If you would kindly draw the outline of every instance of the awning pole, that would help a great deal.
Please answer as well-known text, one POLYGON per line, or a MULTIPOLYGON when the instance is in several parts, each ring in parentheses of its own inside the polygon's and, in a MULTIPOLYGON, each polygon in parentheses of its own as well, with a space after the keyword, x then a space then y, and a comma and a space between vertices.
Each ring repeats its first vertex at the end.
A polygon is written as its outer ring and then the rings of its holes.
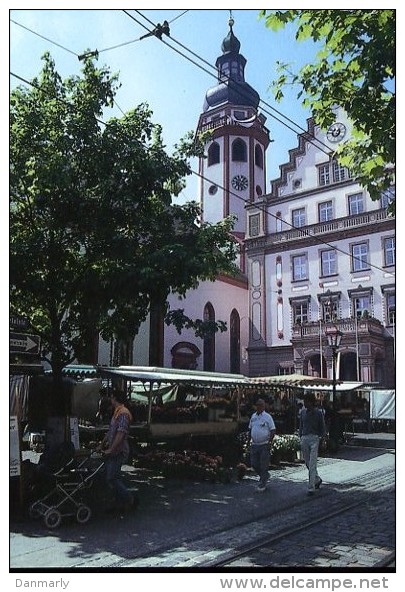
POLYGON ((239 423, 240 419, 240 403, 241 387, 239 386, 236 387, 237 393, 237 397, 236 414, 236 418, 239 423))
POLYGON ((151 422, 152 407, 153 395, 153 382, 151 379, 150 384, 150 386, 148 396, 148 419, 147 421, 149 425, 151 422))

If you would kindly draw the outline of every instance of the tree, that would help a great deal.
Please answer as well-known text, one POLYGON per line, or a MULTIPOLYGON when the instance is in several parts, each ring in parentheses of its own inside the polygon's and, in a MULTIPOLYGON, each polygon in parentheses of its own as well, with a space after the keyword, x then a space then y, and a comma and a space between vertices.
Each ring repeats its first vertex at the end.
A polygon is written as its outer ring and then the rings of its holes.
POLYGON ((10 254, 11 312, 27 317, 50 355, 56 390, 60 384, 63 367, 76 358, 85 361, 89 338, 98 331, 107 339, 113 336, 126 344, 132 342, 156 295, 164 302, 170 291, 184 292, 202 279, 213 278, 220 272, 233 273, 236 248, 229 234, 232 229, 232 220, 212 226, 198 224, 199 209, 196 204, 172 205, 172 188, 179 188, 190 171, 186 150, 190 145, 186 141, 172 157, 165 152, 161 127, 151 122, 151 112, 146 104, 142 104, 119 119, 113 118, 105 124, 100 121, 104 108, 112 106, 119 79, 106 68, 96 68, 96 57, 88 56, 83 64, 82 75, 62 81, 49 54, 45 54, 43 71, 32 83, 32 88, 19 87, 11 92, 10 169, 10 254))
POLYGON ((288 64, 279 63, 280 76, 273 84, 276 100, 282 100, 282 89, 287 82, 302 86, 297 98, 304 97, 303 105, 311 109, 315 121, 325 130, 334 121, 333 108, 337 104, 346 111, 353 125, 352 138, 341 145, 337 151, 339 162, 350 169, 353 175, 369 192, 373 199, 379 199, 382 192, 388 190, 395 182, 394 172, 395 158, 395 10, 326 10, 260 10, 260 17, 265 19, 266 26, 276 31, 291 22, 297 26, 296 39, 302 41, 310 38, 320 46, 314 63, 307 64, 297 73, 290 72, 288 64))

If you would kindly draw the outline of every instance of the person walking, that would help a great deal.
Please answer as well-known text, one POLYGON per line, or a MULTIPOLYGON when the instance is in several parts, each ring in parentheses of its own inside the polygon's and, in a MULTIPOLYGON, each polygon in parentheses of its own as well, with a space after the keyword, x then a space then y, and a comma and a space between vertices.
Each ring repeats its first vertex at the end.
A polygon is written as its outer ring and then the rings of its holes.
POLYGON ((126 489, 121 477, 121 467, 127 461, 129 454, 128 434, 132 416, 129 410, 125 406, 126 396, 124 392, 116 391, 111 398, 113 413, 108 432, 102 443, 105 466, 105 475, 107 483, 114 493, 119 510, 123 511, 127 511, 132 508, 134 501, 131 492, 126 489))
POLYGON ((324 415, 321 410, 315 407, 315 397, 314 393, 306 393, 304 397, 304 407, 301 412, 300 419, 299 433, 301 441, 301 448, 306 466, 307 466, 309 475, 308 489, 307 494, 312 496, 315 492, 315 490, 320 488, 322 481, 318 473, 317 466, 318 452, 320 440, 325 436, 326 430, 325 426, 324 415))
POLYGON ((276 431, 275 423, 271 415, 265 411, 265 403, 263 399, 258 399, 256 403, 256 412, 250 417, 249 428, 251 441, 250 450, 250 458, 251 466, 259 476, 259 485, 256 491, 263 492, 266 490, 269 474, 268 470, 270 462, 270 447, 276 431))

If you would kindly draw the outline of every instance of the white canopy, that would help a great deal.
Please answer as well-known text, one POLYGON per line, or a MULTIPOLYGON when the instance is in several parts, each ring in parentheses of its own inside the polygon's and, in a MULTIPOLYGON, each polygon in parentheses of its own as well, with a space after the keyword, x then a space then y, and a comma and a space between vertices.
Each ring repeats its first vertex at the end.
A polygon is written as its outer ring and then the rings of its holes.
POLYGON ((99 371, 102 376, 109 377, 115 377, 138 382, 173 384, 191 384, 195 386, 228 386, 249 385, 249 379, 243 375, 209 372, 202 372, 169 368, 134 366, 121 366, 117 367, 99 367, 99 371))

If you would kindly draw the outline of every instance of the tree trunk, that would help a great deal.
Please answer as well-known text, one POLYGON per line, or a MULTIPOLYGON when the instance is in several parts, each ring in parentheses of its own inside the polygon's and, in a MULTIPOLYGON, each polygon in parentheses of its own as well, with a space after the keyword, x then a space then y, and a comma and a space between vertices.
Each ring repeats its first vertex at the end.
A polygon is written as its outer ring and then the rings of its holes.
POLYGON ((150 315, 150 324, 149 347, 149 365, 152 366, 163 367, 164 361, 164 327, 165 307, 166 297, 153 296, 155 297, 151 300, 150 315))

